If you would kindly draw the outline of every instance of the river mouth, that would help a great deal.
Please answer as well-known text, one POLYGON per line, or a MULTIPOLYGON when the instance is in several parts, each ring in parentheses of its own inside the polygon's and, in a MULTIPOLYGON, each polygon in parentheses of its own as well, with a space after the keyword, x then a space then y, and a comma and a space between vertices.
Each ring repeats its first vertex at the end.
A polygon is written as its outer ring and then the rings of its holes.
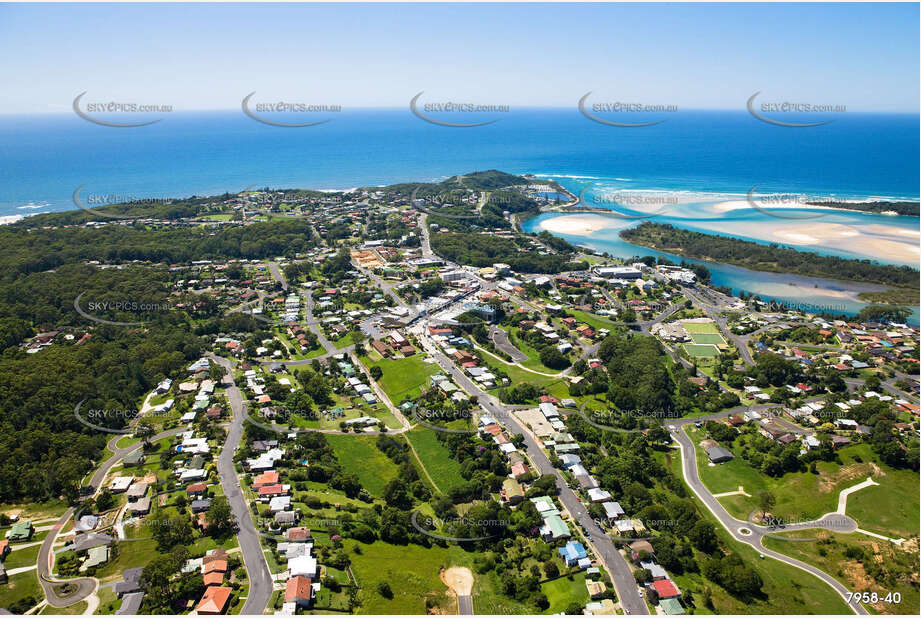
MULTIPOLYGON (((724 199, 706 202, 688 201, 678 204, 666 214, 657 216, 651 220, 703 233, 718 234, 761 243, 776 242, 800 250, 852 259, 869 259, 883 263, 905 264, 917 268, 917 219, 912 217, 896 217, 830 209, 831 214, 818 221, 791 221, 772 218, 752 209, 728 208, 724 199), (811 244, 784 242, 782 236, 799 239, 798 234, 811 244), (862 253, 872 248, 876 255, 862 253), (838 245, 830 249, 821 243, 838 245), (863 219, 866 225, 857 225, 863 219)), ((576 245, 623 259, 649 255, 705 265, 710 271, 712 285, 729 287, 735 295, 744 292, 793 308, 801 307, 809 313, 820 313, 854 315, 869 304, 858 297, 862 292, 883 292, 887 287, 880 284, 839 280, 776 272, 758 271, 719 262, 691 259, 630 243, 619 236, 621 231, 639 225, 643 220, 627 220, 618 216, 595 211, 590 213, 566 212, 546 212, 521 221, 521 230, 527 233, 549 232, 576 245)), ((913 305, 909 323, 919 324, 919 308, 913 305)), ((687 196, 688 200, 699 199, 699 196, 687 196)))

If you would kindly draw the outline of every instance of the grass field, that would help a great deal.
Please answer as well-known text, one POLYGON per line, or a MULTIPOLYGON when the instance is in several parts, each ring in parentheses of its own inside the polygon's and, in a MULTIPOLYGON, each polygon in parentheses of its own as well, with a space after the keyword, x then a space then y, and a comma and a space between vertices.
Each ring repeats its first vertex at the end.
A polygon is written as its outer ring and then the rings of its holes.
POLYGON ((389 481, 397 476, 399 468, 381 451, 375 446, 377 435, 343 435, 331 434, 326 437, 330 445, 334 450, 344 472, 355 474, 364 488, 374 496, 381 496, 384 488, 389 481))
POLYGON ((423 355, 419 354, 410 357, 398 359, 384 359, 372 361, 366 356, 360 360, 368 367, 378 366, 383 371, 379 384, 393 403, 398 406, 406 397, 413 398, 418 397, 422 390, 429 384, 429 377, 441 371, 436 363, 425 363, 423 355))
POLYGON ((689 334, 719 334, 719 330, 714 322, 699 322, 681 321, 681 324, 689 334))
POLYGON ((441 492, 446 492, 465 483, 465 479, 460 474, 460 465, 455 459, 451 458, 449 452, 438 439, 434 430, 423 427, 416 427, 407 433, 403 434, 411 442, 424 466, 441 492))
POLYGON ((862 529, 894 538, 907 538, 919 535, 919 479, 918 474, 909 470, 896 470, 882 467, 885 474, 873 478, 880 485, 867 487, 849 496, 845 513, 856 520, 862 529))
MULTIPOLYGON (((362 604, 356 613, 389 615, 412 614, 427 614, 426 600, 439 609, 438 613, 457 614, 457 603, 439 577, 441 569, 456 566, 472 568, 476 553, 466 551, 456 545, 426 548, 416 545, 397 546, 379 541, 372 544, 362 544, 352 540, 345 540, 345 547, 352 561, 351 568, 360 586, 359 598, 362 604), (387 582, 392 592, 392 598, 386 598, 377 591, 380 582, 387 582), (360 553, 353 552, 358 545, 360 553)), ((537 609, 504 597, 499 591, 498 576, 493 572, 482 574, 474 572, 473 600, 476 613, 510 614, 515 613, 532 613, 537 609)))
MULTIPOLYGON (((711 588, 714 613, 721 614, 847 614, 851 613, 842 598, 833 589, 817 578, 805 574, 799 569, 776 560, 762 560, 753 548, 737 541, 723 528, 709 510, 693 497, 704 519, 713 523, 721 543, 731 552, 738 554, 745 563, 757 570, 763 581, 763 597, 743 601, 730 595, 720 587, 696 573, 689 573, 673 576, 680 590, 693 596, 697 607, 694 613, 708 613, 700 594, 704 587, 711 588)), ((665 463, 678 477, 682 479, 680 456, 673 451, 666 454, 665 463)))
POLYGON ((719 356, 719 350, 715 345, 707 344, 683 344, 684 348, 691 357, 709 358, 719 356))

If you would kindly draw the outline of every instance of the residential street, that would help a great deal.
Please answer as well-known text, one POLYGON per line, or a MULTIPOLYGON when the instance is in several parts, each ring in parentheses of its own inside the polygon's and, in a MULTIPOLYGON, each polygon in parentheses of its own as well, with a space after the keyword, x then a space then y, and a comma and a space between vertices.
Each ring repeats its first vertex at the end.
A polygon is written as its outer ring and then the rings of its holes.
POLYGON ((233 384, 233 364, 230 360, 210 354, 210 359, 228 370, 224 380, 228 400, 232 409, 232 418, 226 440, 217 462, 217 468, 223 490, 228 499, 239 529, 237 534, 250 584, 248 596, 240 613, 247 615, 261 615, 265 609, 273 591, 273 583, 260 542, 260 537, 256 530, 234 466, 233 458, 242 437, 244 417, 243 401, 241 391, 233 384))

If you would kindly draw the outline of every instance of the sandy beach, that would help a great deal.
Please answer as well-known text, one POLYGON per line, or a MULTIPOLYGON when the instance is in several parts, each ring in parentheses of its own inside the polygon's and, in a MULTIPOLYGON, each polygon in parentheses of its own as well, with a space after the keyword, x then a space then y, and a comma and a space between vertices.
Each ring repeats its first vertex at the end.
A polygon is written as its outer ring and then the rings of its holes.
POLYGON ((881 225, 873 225, 855 226, 831 223, 811 223, 775 228, 771 234, 777 241, 798 245, 816 245, 841 248, 882 259, 910 262, 918 259, 921 254, 919 243, 921 236, 918 230, 896 229, 881 225))
POLYGON ((552 233, 580 235, 589 235, 602 229, 612 227, 612 219, 598 215, 588 214, 578 214, 551 218, 544 220, 539 224, 542 229, 552 233))

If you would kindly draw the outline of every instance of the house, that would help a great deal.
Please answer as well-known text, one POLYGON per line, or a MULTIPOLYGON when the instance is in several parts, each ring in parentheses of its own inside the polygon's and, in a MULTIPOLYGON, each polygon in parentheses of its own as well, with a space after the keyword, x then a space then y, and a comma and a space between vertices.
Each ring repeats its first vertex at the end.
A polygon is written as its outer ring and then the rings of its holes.
POLYGON ((127 490, 126 494, 128 501, 134 501, 145 497, 147 493, 148 487, 147 483, 139 482, 134 484, 127 490))
POLYGON ((225 560, 218 560, 213 560, 207 563, 203 563, 202 568, 203 581, 205 586, 222 586, 228 568, 228 562, 225 560))
POLYGON ((288 565, 288 569, 291 577, 301 576, 313 579, 317 574, 317 559, 309 555, 305 555, 289 559, 288 565))
POLYGON ((191 506, 193 513, 201 513, 206 511, 210 509, 211 505, 211 499, 207 498, 199 499, 192 501, 191 506))
POLYGON ((605 516, 609 521, 616 520, 625 515, 625 511, 618 502, 610 502, 603 502, 602 507, 605 512, 605 516))
POLYGON ((518 479, 530 473, 528 466, 522 461, 516 463, 511 466, 511 473, 514 478, 518 479))
POLYGON ((194 483, 186 487, 186 491, 187 497, 196 498, 200 498, 204 497, 207 493, 207 485, 204 483, 194 483))
POLYGON ((680 598, 680 592, 673 582, 669 579, 663 579, 652 582, 651 586, 657 594, 659 599, 665 599, 680 598))
POLYGON ((11 542, 26 541, 30 539, 34 533, 34 528, 30 520, 22 520, 14 523, 11 528, 6 534, 6 538, 11 542))
POLYGON ((106 563, 109 558, 109 548, 106 546, 98 546, 90 549, 87 553, 87 558, 79 568, 79 572, 85 572, 106 563))
POLYGON ((285 603, 294 603, 300 607, 306 607, 311 604, 313 587, 311 579, 303 576, 295 576, 288 580, 285 591, 285 603))
POLYGON ((135 479, 132 477, 120 476, 115 478, 114 478, 110 484, 109 489, 112 493, 122 493, 126 492, 135 479))
POLYGON ((138 615, 145 595, 144 592, 137 591, 135 592, 128 593, 123 596, 121 606, 115 613, 117 615, 138 615))
POLYGON ((665 599, 660 599, 659 605, 666 615, 681 615, 685 614, 685 610, 678 600, 677 598, 667 598, 665 599))
POLYGON ((511 506, 519 503, 523 500, 524 496, 521 486, 515 479, 508 478, 503 481, 502 493, 505 499, 511 506))
POLYGON ((592 488, 587 491, 589 499, 593 502, 603 502, 607 501, 611 499, 611 495, 608 491, 598 488, 592 488))
POLYGON ((585 584, 590 598, 593 599, 598 599, 603 595, 605 587, 603 583, 596 581, 586 580, 585 584))
POLYGON ((303 543, 311 541, 312 537, 309 529, 305 527, 294 527, 288 529, 286 533, 286 540, 290 543, 303 543))
POLYGON ((127 508, 133 515, 142 516, 149 514, 151 507, 151 498, 147 497, 144 497, 128 505, 127 508))
POLYGON ((558 549, 558 551, 567 566, 572 566, 577 565, 579 561, 587 557, 587 553, 583 545, 577 541, 570 541, 563 547, 558 549))
POLYGON ((638 560, 643 551, 651 557, 654 557, 654 549, 649 541, 643 540, 633 542, 629 545, 631 556, 634 561, 638 560))
POLYGON ((0 540, 0 562, 2 562, 11 551, 10 545, 10 541, 6 539, 2 539, 4 540, 0 540))
POLYGON ((652 581, 663 579, 667 579, 668 575, 664 568, 651 560, 650 560, 640 562, 640 568, 650 571, 652 581))
POLYGON ((547 541, 555 540, 563 538, 569 538, 571 534, 568 527, 559 515, 551 515, 544 518, 544 526, 540 527, 540 532, 543 538, 547 541))
POLYGON ((221 586, 210 586, 206 588, 205 592, 196 608, 197 615, 217 615, 222 614, 227 610, 230 599, 232 595, 232 588, 221 586))
POLYGON ((843 436, 834 435, 830 437, 833 448, 837 449, 850 444, 850 438, 843 436))
MULTIPOLYGON (((115 583, 113 589, 117 597, 121 598, 134 593, 140 592, 139 582, 143 567, 137 567, 126 569, 122 572, 122 581, 115 583)), ((125 603, 123 602, 123 608, 125 603)))
POLYGON ((721 447, 714 447, 707 449, 707 456, 712 463, 720 463, 732 460, 734 457, 732 453, 726 449, 721 447))
POLYGON ((282 510, 275 513, 274 519, 275 524, 280 527, 284 527, 293 526, 297 521, 297 512, 282 510))

